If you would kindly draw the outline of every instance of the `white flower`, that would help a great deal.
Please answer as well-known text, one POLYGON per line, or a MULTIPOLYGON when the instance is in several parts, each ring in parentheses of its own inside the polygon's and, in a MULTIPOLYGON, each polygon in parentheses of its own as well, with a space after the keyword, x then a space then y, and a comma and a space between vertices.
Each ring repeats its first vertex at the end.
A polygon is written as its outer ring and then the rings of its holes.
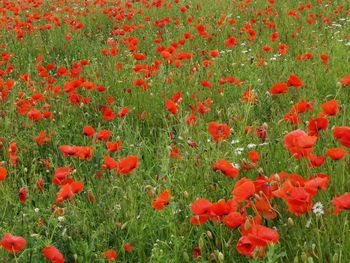
POLYGON ((241 155, 244 149, 245 148, 240 147, 238 149, 237 147, 234 151, 235 154, 237 155, 241 155))
POLYGON ((264 146, 270 144, 268 142, 264 142, 264 143, 259 144, 259 146, 264 146))
POLYGON ((239 143, 239 140, 237 139, 233 139, 231 142, 231 144, 234 144, 239 143))
POLYGON ((247 145, 247 148, 252 149, 256 147, 256 144, 251 143, 247 145))
POLYGON ((236 163, 231 163, 232 166, 239 170, 240 168, 240 164, 236 163))
POLYGON ((319 216, 324 214, 323 204, 320 202, 316 202, 313 206, 312 208, 313 212, 316 216, 319 216))
POLYGON ((307 228, 309 228, 311 224, 311 217, 307 222, 305 226, 307 228))

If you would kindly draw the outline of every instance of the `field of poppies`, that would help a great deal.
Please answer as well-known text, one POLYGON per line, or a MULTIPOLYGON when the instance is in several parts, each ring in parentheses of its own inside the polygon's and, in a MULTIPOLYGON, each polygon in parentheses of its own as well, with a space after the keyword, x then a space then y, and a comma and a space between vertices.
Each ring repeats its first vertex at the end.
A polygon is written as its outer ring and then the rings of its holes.
POLYGON ((3 0, 0 4, 0 245, 0 262, 188 262, 350 262, 350 2, 345 0, 94 0, 3 0))

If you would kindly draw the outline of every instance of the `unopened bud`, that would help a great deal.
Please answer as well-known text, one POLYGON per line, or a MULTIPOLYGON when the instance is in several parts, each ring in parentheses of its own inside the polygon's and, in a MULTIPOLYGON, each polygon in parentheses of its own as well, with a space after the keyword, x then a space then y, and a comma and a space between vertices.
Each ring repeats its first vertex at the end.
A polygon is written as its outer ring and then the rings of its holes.
POLYGON ((121 222, 117 221, 116 223, 115 221, 115 226, 119 228, 121 228, 123 224, 121 222))
POLYGON ((202 236, 199 238, 198 245, 201 251, 203 249, 204 245, 204 241, 202 237, 202 236))
POLYGON ((208 238, 212 239, 213 237, 211 232, 209 231, 207 231, 207 234, 208 238))
POLYGON ((288 225, 293 226, 294 224, 294 223, 293 219, 289 217, 288 220, 288 225))
POLYGON ((247 230, 250 228, 250 224, 249 220, 246 220, 245 224, 244 225, 244 229, 247 230))
POLYGON ((190 262, 190 258, 187 252, 184 252, 183 255, 183 261, 186 262, 190 262))
POLYGON ((307 263, 308 262, 308 258, 305 252, 302 252, 301 257, 303 263, 307 263))
POLYGON ((339 258, 337 253, 335 253, 332 258, 332 262, 335 263, 339 262, 338 261, 338 257, 339 258))
POLYGON ((209 260, 212 261, 216 261, 217 257, 216 257, 215 253, 211 253, 209 256, 209 260))
POLYGON ((184 198, 187 199, 188 197, 189 196, 187 191, 186 190, 183 194, 184 198))
POLYGON ((219 252, 217 256, 219 262, 224 262, 224 254, 221 252, 219 252))

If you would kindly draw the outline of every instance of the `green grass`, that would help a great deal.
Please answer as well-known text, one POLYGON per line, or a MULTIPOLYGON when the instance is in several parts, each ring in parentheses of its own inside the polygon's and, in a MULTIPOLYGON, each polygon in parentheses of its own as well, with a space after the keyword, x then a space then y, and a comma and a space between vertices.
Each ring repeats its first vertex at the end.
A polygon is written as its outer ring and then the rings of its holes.
MULTIPOLYGON (((147 7, 139 1, 128 1, 132 8, 120 0, 120 7, 114 7, 110 0, 104 8, 92 6, 84 7, 84 1, 60 1, 54 0, 35 8, 26 0, 21 5, 29 5, 29 11, 22 10, 17 17, 2 2, 3 15, 9 21, 0 23, 0 43, 6 45, 1 51, 14 55, 0 66, 3 71, 11 63, 15 70, 1 77, 3 81, 14 80, 15 84, 5 100, 0 102, 0 137, 3 141, 0 158, 8 173, 6 179, 0 182, 1 209, 0 234, 9 233, 26 238, 27 244, 17 255, 1 249, 0 262, 45 262, 41 249, 50 244, 56 246, 65 257, 65 262, 103 262, 107 259, 101 254, 108 249, 115 249, 118 253, 117 262, 350 262, 349 211, 344 211, 334 217, 331 199, 350 191, 349 168, 349 156, 335 162, 328 157, 324 165, 317 168, 307 168, 308 159, 294 159, 284 147, 283 138, 286 133, 298 129, 306 130, 309 117, 317 117, 323 103, 335 97, 340 107, 338 115, 328 117, 329 125, 318 140, 313 151, 316 155, 325 155, 326 148, 341 147, 339 141, 334 140, 332 129, 336 126, 350 126, 349 88, 338 84, 339 80, 350 73, 350 4, 345 0, 319 4, 311 0, 312 7, 299 12, 299 20, 287 15, 289 10, 305 5, 304 1, 277 1, 272 5, 267 1, 252 0, 246 9, 239 11, 238 7, 246 1, 163 1, 163 8, 147 7), (263 225, 277 228, 279 235, 279 243, 269 247, 265 258, 251 259, 239 254, 235 247, 241 235, 241 229, 230 230, 224 224, 208 222, 200 226, 190 225, 191 203, 201 197, 213 202, 232 198, 232 188, 243 176, 254 181, 259 172, 267 177, 283 171, 299 174, 305 178, 318 173, 328 174, 330 179, 327 191, 320 190, 312 201, 324 204, 324 215, 317 216, 311 211, 298 217, 289 212, 283 200, 275 198, 272 202, 278 211, 278 217, 273 220, 263 220, 263 225), (82 128, 90 124, 97 131, 105 129, 112 131, 110 141, 123 140, 122 151, 110 155, 116 159, 132 155, 139 156, 139 167, 129 175, 116 176, 114 171, 102 170, 103 158, 108 154, 104 143, 84 136, 82 128), (232 179, 212 170, 212 166, 219 158, 241 164, 243 159, 248 160, 248 144, 262 143, 256 135, 245 135, 245 127, 250 126, 259 127, 264 123, 268 124, 267 145, 255 148, 262 155, 258 168, 240 172, 239 178, 232 179), (55 167, 70 166, 75 170, 72 178, 84 182, 84 190, 72 199, 57 205, 55 197, 60 188, 52 184, 55 167), (29 100, 33 94, 42 93, 45 99, 31 106, 40 110, 46 102, 53 117, 34 122, 19 114, 16 105, 20 91, 25 93, 21 99, 29 100), (51 30, 36 30, 25 34, 22 40, 17 39, 15 31, 7 28, 15 27, 14 17, 25 23, 27 14, 39 14, 42 18, 32 23, 36 27, 50 23, 44 17, 54 5, 51 15, 59 17, 62 26, 53 26, 51 30), (108 89, 104 92, 77 89, 77 93, 91 100, 89 104, 72 105, 63 89, 65 82, 83 78, 108 89), (168 47, 182 39, 185 32, 190 32, 194 37, 176 50, 193 53, 193 59, 182 61, 182 68, 167 63, 155 49, 160 46, 168 47), (314 111, 300 114, 302 122, 296 126, 283 121, 284 116, 301 99, 314 102, 314 111), (153 65, 156 59, 162 62, 157 72, 146 80, 150 87, 146 92, 132 83, 143 75, 132 70, 136 64, 153 65), (90 161, 65 156, 58 150, 61 145, 94 146, 94 154, 90 161), (290 74, 296 74, 304 83, 300 89, 289 88, 286 95, 271 96, 268 92, 275 83, 286 82, 290 74), (51 86, 61 88, 62 92, 56 94, 48 89, 47 79, 38 76, 36 60, 40 53, 44 57, 43 65, 54 63, 56 68, 48 73, 56 80, 51 86), (228 124, 232 134, 227 140, 214 143, 208 131, 208 126, 211 121, 228 124), (107 105, 106 96, 114 96, 115 102, 108 106, 117 114, 122 107, 128 106, 130 113, 122 119, 103 121, 100 106, 107 105), (202 115, 197 113, 197 126, 188 126, 185 121, 191 112, 190 106, 208 99, 212 100, 210 111, 202 115), (72 68, 72 64, 85 59, 90 62, 76 78, 54 76, 58 67, 72 68), (171 202, 161 212, 152 209, 152 200, 166 189, 172 192, 171 202), (179 104, 179 114, 173 115, 165 110, 165 102, 178 91, 182 91, 183 99, 179 104), (139 40, 136 53, 147 53, 146 61, 136 61, 122 40, 131 37, 139 40), (17 142, 19 162, 16 168, 11 165, 8 156, 8 148, 11 142, 17 142), (110 48, 106 41, 113 37, 120 54, 114 57, 102 55, 100 50, 110 48), (113 27, 145 25, 141 28, 115 37, 110 34, 113 27), (240 100, 248 87, 255 91, 258 100, 256 104, 246 104, 240 100), (248 34, 240 31, 253 18, 257 22, 251 26, 256 32, 256 37, 252 42, 247 39, 248 34), (105 12, 110 7, 118 15, 136 12, 132 19, 125 18, 119 22, 105 12), (218 85, 220 78, 231 76, 243 81, 243 85, 236 86, 232 84, 218 85), (44 145, 37 145, 33 138, 43 131, 52 139, 44 145), (181 148, 182 159, 170 159, 171 144, 181 148), (198 35, 196 25, 203 23, 211 38, 203 38, 198 35), (28 194, 26 203, 19 203, 18 192, 21 187, 26 187, 28 194), (225 47, 224 42, 230 35, 240 40, 234 48, 225 47), (154 27, 154 22, 168 16, 172 21, 163 28, 154 27), (286 56, 277 56, 278 46, 283 43, 289 46, 286 56), (28 87, 19 77, 29 73, 34 86, 28 87), (217 48, 221 55, 215 59, 202 54, 217 48), (85 25, 82 29, 72 31, 70 23, 74 20, 85 25), (299 61, 295 58, 308 52, 312 53, 314 59, 299 61), (122 246, 129 242, 135 247, 132 253, 125 253, 122 246), (42 193, 36 188, 38 178, 44 179, 45 185, 42 193), (213 84, 212 90, 201 87, 201 80, 207 80, 213 84), (215 64, 207 68, 201 66, 204 59, 214 60, 215 64), (61 216, 52 212, 54 204, 65 210, 61 216), (273 43, 269 37, 273 31, 279 31, 279 39, 273 43), (267 28, 262 19, 276 23, 276 29, 267 28), (315 23, 310 25, 306 22, 310 13, 316 15, 315 23), (322 65, 321 54, 330 55, 328 65, 322 65), (216 23, 224 13, 228 17, 220 28, 216 23), (195 259, 192 252, 195 247, 200 247, 201 256, 195 259), (265 44, 274 48, 270 54, 260 50, 265 44), (278 15, 266 15, 265 11, 270 5, 278 15), (193 149, 187 145, 187 139, 196 142, 199 146, 193 149), (88 202, 89 191, 95 196, 95 203, 88 202), (48 168, 43 165, 42 159, 49 160, 52 166, 48 168), (186 14, 181 13, 179 6, 189 6, 186 14), (261 56, 266 62, 264 66, 256 66, 261 56), (148 113, 145 121, 138 118, 141 112, 148 113), (332 19, 327 25, 318 14, 332 19), (299 26, 300 33, 295 39, 291 36, 299 26), (241 156, 234 153, 238 147, 244 148, 241 156), (158 44, 153 41, 162 34, 163 42, 158 44), (333 12, 341 5, 345 7, 337 14, 333 12), (64 11, 63 6, 71 6, 73 11, 64 11), (122 70, 114 68, 117 63, 123 64, 122 70), (231 26, 228 21, 234 18, 237 24, 231 26), (64 40, 67 34, 71 35, 71 41, 64 40), (189 17, 193 17, 193 23, 185 22, 189 17), (217 88, 224 88, 221 94, 217 92, 217 88), (95 178, 100 170, 102 178, 95 178), (173 79, 171 83, 164 83, 169 78, 173 79), (196 101, 191 97, 196 92, 196 101)), ((247 214, 255 215, 251 208, 247 214)))

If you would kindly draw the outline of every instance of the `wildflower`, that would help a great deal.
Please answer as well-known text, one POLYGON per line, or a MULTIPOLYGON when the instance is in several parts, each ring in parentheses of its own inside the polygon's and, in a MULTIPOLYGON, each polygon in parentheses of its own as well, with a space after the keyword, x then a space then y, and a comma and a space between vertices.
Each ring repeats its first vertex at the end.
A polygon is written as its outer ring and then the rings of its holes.
POLYGON ((0 240, 0 245, 6 250, 13 253, 21 250, 25 247, 27 242, 26 241, 23 237, 19 236, 13 236, 13 235, 9 233, 5 233, 3 236, 2 240, 0 240))
POLYGON ((60 251, 55 247, 55 246, 51 245, 46 247, 42 250, 42 252, 47 260, 51 261, 53 263, 64 263, 64 258, 60 251))
POLYGON ((317 202, 313 205, 312 209, 313 213, 317 216, 323 215, 324 214, 323 205, 321 202, 317 202))

